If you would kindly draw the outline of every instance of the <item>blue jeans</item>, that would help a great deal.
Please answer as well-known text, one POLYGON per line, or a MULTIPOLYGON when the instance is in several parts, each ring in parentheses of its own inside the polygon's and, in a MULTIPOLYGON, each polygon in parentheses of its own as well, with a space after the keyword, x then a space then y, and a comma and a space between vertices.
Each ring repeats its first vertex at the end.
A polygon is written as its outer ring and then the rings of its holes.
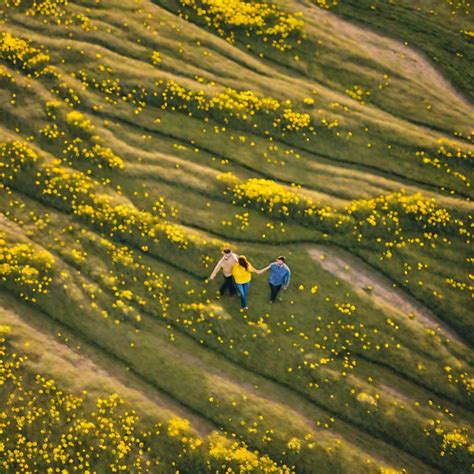
POLYGON ((242 309, 247 307, 247 298, 249 290, 250 282, 246 282, 248 283, 240 284, 236 284, 237 291, 240 297, 241 301, 241 305, 242 309))

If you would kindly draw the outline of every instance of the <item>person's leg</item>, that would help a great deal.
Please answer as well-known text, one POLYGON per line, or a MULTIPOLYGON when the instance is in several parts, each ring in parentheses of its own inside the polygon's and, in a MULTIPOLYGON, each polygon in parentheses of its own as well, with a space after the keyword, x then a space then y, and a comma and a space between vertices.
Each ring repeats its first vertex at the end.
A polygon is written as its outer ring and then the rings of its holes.
POLYGON ((275 298, 275 286, 273 284, 269 283, 270 291, 270 301, 273 302, 275 298))
POLYGON ((244 284, 243 285, 243 293, 242 304, 242 308, 246 308, 248 307, 247 302, 248 295, 250 283, 249 282, 244 284))
POLYGON ((236 290, 234 278, 231 276, 227 277, 229 280, 229 291, 231 296, 235 295, 236 294, 236 290))
POLYGON ((224 281, 221 287, 220 288, 220 293, 222 296, 225 292, 228 288, 231 295, 235 294, 235 291, 233 277, 231 276, 228 277, 224 276, 224 281))
POLYGON ((271 295, 271 301, 274 302, 281 288, 281 285, 274 285, 270 283, 271 295))
POLYGON ((228 286, 228 282, 227 277, 224 276, 224 281, 220 288, 220 292, 221 296, 225 293, 225 291, 228 286))
POLYGON ((241 306, 243 309, 246 305, 246 297, 243 284, 236 284, 236 289, 241 301, 241 306))

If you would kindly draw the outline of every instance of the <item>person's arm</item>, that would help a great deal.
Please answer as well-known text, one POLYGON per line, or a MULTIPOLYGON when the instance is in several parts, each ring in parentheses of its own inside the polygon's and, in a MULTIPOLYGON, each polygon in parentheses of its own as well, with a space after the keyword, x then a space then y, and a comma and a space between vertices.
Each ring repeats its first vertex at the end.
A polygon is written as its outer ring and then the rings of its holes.
POLYGON ((291 278, 291 272, 289 268, 288 269, 287 274, 285 275, 283 287, 285 289, 287 289, 289 285, 291 278))
POLYGON ((256 270, 254 271, 258 274, 262 274, 269 270, 270 270, 271 266, 271 264, 266 267, 260 270, 256 270))
POLYGON ((211 280, 213 280, 221 268, 222 266, 223 258, 221 258, 216 265, 209 278, 211 280))

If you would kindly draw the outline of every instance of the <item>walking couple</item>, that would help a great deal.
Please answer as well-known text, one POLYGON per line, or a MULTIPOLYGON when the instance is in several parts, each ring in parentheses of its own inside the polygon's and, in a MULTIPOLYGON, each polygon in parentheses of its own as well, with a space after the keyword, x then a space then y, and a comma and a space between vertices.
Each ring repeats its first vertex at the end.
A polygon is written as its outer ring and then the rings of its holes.
POLYGON ((221 258, 208 279, 213 280, 221 269, 224 276, 224 281, 220 289, 220 294, 223 295, 227 289, 231 295, 238 293, 240 297, 242 309, 248 309, 247 302, 252 273, 261 274, 269 271, 270 303, 274 302, 281 288, 287 289, 290 281, 291 272, 289 268, 285 263, 285 257, 280 256, 266 267, 260 270, 254 268, 244 255, 238 256, 226 247, 221 258))

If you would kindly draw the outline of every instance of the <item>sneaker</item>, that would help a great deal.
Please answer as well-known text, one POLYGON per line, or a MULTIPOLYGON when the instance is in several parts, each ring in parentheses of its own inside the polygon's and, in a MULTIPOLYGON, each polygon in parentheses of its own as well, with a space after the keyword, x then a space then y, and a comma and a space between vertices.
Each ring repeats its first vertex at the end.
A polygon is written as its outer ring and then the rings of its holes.
POLYGON ((242 309, 247 310, 248 310, 248 307, 247 306, 242 309))

